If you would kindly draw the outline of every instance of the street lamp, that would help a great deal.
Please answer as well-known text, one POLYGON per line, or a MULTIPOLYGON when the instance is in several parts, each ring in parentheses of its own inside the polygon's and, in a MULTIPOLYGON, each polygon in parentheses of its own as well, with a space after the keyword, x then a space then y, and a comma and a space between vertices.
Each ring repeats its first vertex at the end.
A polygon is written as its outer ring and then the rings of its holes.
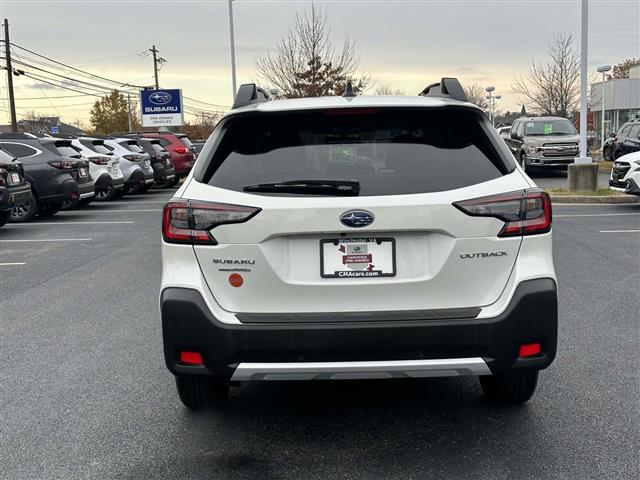
POLYGON ((601 146, 603 146, 605 141, 605 125, 604 127, 605 119, 605 73, 612 69, 611 65, 605 65, 597 67, 597 73, 602 73, 601 94, 601 104, 602 102, 601 109, 602 113, 601 114, 601 146))
POLYGON ((485 91, 488 93, 487 98, 489 99, 490 113, 490 119, 492 123, 492 125, 494 124, 493 113, 493 101, 492 92, 495 91, 495 86, 490 86, 485 87, 485 91))
POLYGON ((234 101, 237 89, 236 88, 236 71, 235 48, 234 32, 233 11, 233 6, 232 4, 233 0, 228 0, 229 20, 230 42, 231 63, 232 75, 232 87, 233 91, 232 98, 232 103, 234 101))

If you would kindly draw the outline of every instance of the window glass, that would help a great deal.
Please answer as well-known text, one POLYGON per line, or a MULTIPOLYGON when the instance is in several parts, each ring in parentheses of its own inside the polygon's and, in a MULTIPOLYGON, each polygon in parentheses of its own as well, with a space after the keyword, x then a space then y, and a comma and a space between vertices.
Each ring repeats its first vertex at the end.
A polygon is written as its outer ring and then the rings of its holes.
POLYGON ((0 145, 1 147, 15 157, 21 158, 28 157, 37 154, 37 150, 29 146, 22 144, 15 143, 1 142, 0 145))
POLYGON ((574 135, 578 133, 570 121, 566 119, 552 119, 546 120, 532 120, 523 122, 525 129, 525 135, 530 136, 566 135, 574 135))

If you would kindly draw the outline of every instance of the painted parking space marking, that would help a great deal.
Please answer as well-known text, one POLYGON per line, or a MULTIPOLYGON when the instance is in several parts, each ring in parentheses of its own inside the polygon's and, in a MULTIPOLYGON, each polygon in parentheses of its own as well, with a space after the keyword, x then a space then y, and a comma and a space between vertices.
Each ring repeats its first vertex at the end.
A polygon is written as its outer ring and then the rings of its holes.
POLYGON ((561 214, 553 215, 554 218, 558 218, 583 217, 597 217, 620 216, 636 216, 640 215, 640 212, 629 212, 627 213, 607 213, 585 214, 561 214))
POLYGON ((136 221, 62 221, 58 222, 45 222, 23 223, 17 223, 11 226, 28 226, 51 225, 83 225, 116 224, 134 224, 136 221))
POLYGON ((92 241, 92 238, 53 238, 51 239, 12 239, 0 240, 0 243, 16 243, 37 242, 73 242, 92 241))
POLYGON ((0 263, 0 266, 19 266, 27 264, 24 262, 7 262, 5 263, 0 263))
POLYGON ((640 233, 640 229, 637 229, 633 230, 603 230, 599 232, 601 233, 640 233))

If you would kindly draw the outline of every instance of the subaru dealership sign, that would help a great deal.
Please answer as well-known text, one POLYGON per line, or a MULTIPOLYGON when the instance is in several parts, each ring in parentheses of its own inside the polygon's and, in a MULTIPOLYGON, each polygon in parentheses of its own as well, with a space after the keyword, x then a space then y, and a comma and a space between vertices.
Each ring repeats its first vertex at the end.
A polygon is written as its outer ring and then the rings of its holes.
POLYGON ((140 97, 142 125, 144 127, 178 126, 184 124, 182 97, 182 93, 180 89, 169 89, 167 90, 144 90, 140 92, 140 97))

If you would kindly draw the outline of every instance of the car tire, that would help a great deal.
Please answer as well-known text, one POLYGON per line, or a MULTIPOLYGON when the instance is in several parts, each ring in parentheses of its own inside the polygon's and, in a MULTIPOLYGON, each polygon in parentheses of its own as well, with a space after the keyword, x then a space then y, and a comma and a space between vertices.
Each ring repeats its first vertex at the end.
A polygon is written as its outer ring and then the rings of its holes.
POLYGON ((169 180, 164 176, 154 181, 153 188, 158 189, 163 189, 168 187, 171 186, 171 181, 172 183, 173 179, 169 180))
POLYGON ((196 377, 176 377, 176 385, 179 397, 184 406, 192 410, 199 410, 209 406, 217 407, 221 405, 227 400, 229 393, 229 382, 221 380, 196 377))
POLYGON ((525 153, 523 151, 520 155, 520 165, 523 170, 523 171, 527 172, 526 157, 525 153))
POLYGON ((27 222, 33 219, 38 212, 39 209, 35 195, 34 196, 33 191, 29 200, 24 204, 18 207, 14 208, 11 212, 11 217, 9 221, 18 223, 21 222, 27 222))
POLYGON ((100 190, 96 190, 95 195, 95 200, 100 202, 105 201, 110 201, 116 197, 116 190, 111 182, 107 182, 105 188, 100 190))
POLYGON ((125 194, 130 195, 134 195, 138 194, 142 192, 142 185, 138 184, 137 184, 125 187, 125 194))
POLYGON ((521 404, 529 400, 532 396, 536 389, 539 372, 537 370, 519 371, 513 373, 502 375, 491 375, 479 377, 482 390, 486 398, 492 402, 509 405, 516 405, 521 404))
POLYGON ((141 187, 141 193, 145 193, 149 191, 152 186, 152 184, 146 184, 142 186, 141 187))
POLYGON ((12 210, 8 210, 6 211, 0 212, 0 228, 4 226, 9 220, 11 216, 12 210))
POLYGON ((180 179, 180 178, 176 176, 176 177, 169 182, 168 187, 173 187, 177 185, 179 183, 180 179))

